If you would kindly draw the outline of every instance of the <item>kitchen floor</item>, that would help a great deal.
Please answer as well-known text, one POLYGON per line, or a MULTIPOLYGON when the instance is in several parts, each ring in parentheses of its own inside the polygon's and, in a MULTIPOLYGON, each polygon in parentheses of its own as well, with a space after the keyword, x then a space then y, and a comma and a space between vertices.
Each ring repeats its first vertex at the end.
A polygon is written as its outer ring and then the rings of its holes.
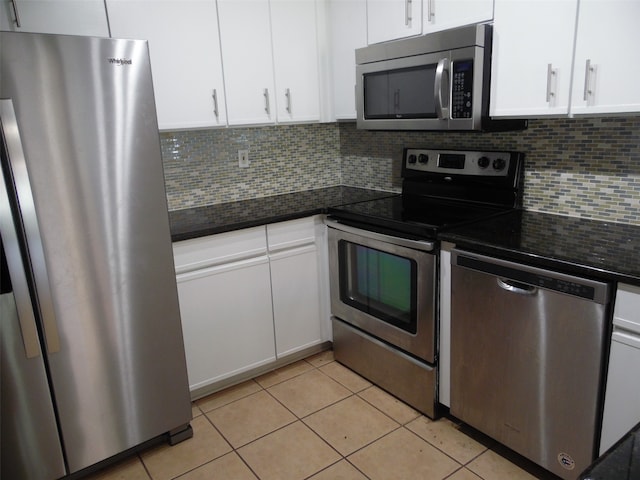
POLYGON ((327 351, 194 402, 192 423, 194 437, 175 446, 162 445, 148 450, 89 477, 90 480, 246 480, 337 480, 389 480, 393 479, 422 480, 513 480, 538 478, 497 453, 498 445, 476 434, 466 435, 457 424, 446 418, 432 421, 333 360, 333 351, 327 351))

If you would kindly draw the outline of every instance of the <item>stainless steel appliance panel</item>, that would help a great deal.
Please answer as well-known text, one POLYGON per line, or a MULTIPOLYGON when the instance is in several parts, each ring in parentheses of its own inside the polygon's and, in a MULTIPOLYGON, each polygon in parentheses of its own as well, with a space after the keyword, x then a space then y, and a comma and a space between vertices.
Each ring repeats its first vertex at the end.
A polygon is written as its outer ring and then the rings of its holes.
POLYGON ((376 233, 355 228, 335 222, 327 221, 329 246, 331 311, 333 315, 409 353, 429 362, 435 362, 435 257, 430 251, 434 249, 434 242, 383 236, 376 233), (416 311, 417 319, 416 334, 410 333, 375 316, 351 306, 341 300, 340 287, 341 283, 339 257, 339 242, 347 242, 363 246, 411 260, 416 264, 417 283, 416 287, 417 303, 416 311))
POLYGON ((451 351, 451 413, 462 420, 561 477, 571 479, 590 464, 594 457, 599 420, 604 341, 607 325, 608 284, 556 273, 474 254, 453 250, 452 259, 451 351))
MULTIPOLYGON (((1 450, 3 461, 0 465, 0 470, 2 478, 31 479, 58 478, 66 474, 63 455, 59 440, 54 408, 49 388, 32 305, 29 294, 27 276, 18 247, 18 234, 12 218, 9 198, 3 173, 0 168, 0 262, 2 269, 0 284, 0 395, 0 436, 3 440, 1 450), (33 461, 30 452, 38 452, 38 461, 33 461), (20 442, 13 440, 21 438, 20 442)), ((4 158, 7 152, 0 152, 4 158)))
POLYGON ((17 130, 24 152, 24 166, 19 158, 10 159, 19 202, 33 194, 35 209, 22 212, 45 339, 52 387, 70 473, 76 471, 189 422, 191 414, 160 151, 147 45, 145 41, 135 41, 1 32, 0 98, 9 99, 15 111, 15 127, 7 128, 8 135, 17 130))
POLYGON ((436 368, 419 361, 397 350, 338 319, 332 317, 334 354, 337 361, 343 363, 400 399, 432 418, 435 418, 436 368))

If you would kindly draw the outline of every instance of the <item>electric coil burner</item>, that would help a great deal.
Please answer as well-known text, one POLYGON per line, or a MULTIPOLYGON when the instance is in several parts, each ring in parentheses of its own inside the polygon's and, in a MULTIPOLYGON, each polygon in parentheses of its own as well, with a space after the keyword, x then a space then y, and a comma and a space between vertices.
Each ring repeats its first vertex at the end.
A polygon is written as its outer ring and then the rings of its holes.
POLYGON ((406 148, 403 155, 403 186, 401 194, 330 209, 327 221, 329 244, 330 282, 334 353, 336 359, 430 417, 435 417, 437 374, 436 336, 438 280, 437 276, 438 252, 437 233, 444 229, 508 212, 520 206, 523 155, 517 152, 491 151, 461 151, 406 148))

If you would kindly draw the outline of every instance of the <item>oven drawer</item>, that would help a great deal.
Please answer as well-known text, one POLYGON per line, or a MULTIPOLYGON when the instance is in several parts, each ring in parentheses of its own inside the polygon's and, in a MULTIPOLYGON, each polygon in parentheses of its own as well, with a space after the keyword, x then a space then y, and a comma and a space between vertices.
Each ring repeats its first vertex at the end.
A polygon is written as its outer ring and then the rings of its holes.
POLYGON ((419 411, 430 417, 435 419, 436 369, 427 365, 348 325, 333 316, 332 320, 333 330, 333 346, 335 359, 395 396, 419 411))

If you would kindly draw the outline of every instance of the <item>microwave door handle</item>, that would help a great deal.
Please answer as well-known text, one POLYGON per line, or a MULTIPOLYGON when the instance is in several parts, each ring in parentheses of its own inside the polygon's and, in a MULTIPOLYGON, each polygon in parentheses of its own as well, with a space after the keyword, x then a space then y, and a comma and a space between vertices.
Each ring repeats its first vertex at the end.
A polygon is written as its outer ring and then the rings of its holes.
POLYGON ((442 120, 445 120, 449 118, 448 98, 449 82, 449 59, 447 58, 439 60, 436 70, 434 89, 435 104, 437 117, 442 120), (446 82, 444 80, 446 75, 446 82))

